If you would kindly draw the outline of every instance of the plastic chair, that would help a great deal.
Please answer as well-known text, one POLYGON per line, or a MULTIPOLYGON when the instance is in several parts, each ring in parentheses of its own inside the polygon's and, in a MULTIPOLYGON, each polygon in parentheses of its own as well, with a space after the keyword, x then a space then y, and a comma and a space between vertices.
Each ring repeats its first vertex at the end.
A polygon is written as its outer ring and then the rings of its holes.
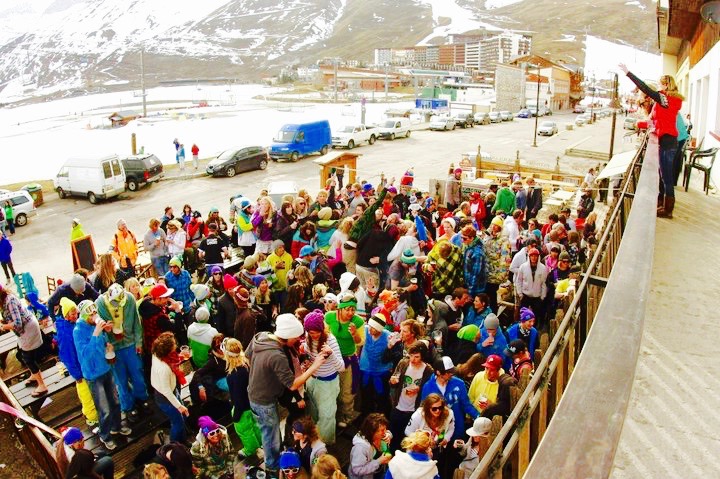
POLYGON ((692 169, 698 169, 704 173, 704 191, 707 195, 709 191, 709 186, 710 174, 719 148, 711 148, 704 150, 697 150, 693 151, 688 162, 685 167, 684 174, 684 188, 687 193, 688 190, 692 169), (707 160, 701 161, 706 158, 709 158, 709 163, 708 165, 707 160))

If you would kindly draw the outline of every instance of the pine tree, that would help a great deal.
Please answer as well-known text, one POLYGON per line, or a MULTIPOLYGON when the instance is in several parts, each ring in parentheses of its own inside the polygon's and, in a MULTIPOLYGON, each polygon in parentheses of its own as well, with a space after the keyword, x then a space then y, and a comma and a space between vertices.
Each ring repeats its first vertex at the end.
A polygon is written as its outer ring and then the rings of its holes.
POLYGON ((366 209, 362 216, 354 224, 349 234, 349 239, 353 241, 357 241, 367 234, 372 228, 375 222, 375 212, 382 204, 388 190, 384 188, 373 205, 366 209))

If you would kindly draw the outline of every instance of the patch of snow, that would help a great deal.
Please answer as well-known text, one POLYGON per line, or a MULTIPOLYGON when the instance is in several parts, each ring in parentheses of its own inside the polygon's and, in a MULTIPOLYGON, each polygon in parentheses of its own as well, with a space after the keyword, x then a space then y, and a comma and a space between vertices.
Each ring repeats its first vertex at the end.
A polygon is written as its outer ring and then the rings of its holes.
POLYGON ((524 0, 485 0, 485 8, 489 10, 490 9, 500 8, 523 1, 524 0))
POLYGON ((439 36, 444 37, 451 34, 458 34, 477 29, 484 28, 490 31, 502 31, 503 29, 476 19, 476 14, 472 11, 459 5, 456 0, 416 0, 431 7, 434 22, 437 25, 429 35, 417 43, 417 45, 426 45, 431 39, 439 36), (440 17, 450 18, 450 25, 440 26, 439 24, 440 17))
POLYGON ((640 78, 656 80, 661 73, 662 64, 660 55, 650 53, 640 50, 628 45, 623 45, 588 35, 585 45, 586 50, 585 57, 585 75, 587 79, 594 74, 596 79, 611 79, 613 71, 619 73, 621 91, 630 91, 635 88, 631 81, 619 70, 618 64, 623 63, 640 78))
POLYGON ((130 82, 127 80, 111 80, 104 82, 103 85, 107 86, 120 85, 127 84, 130 82))
POLYGON ((563 39, 555 40, 557 42, 575 42, 576 40, 576 36, 574 35, 566 34, 562 34, 563 39))

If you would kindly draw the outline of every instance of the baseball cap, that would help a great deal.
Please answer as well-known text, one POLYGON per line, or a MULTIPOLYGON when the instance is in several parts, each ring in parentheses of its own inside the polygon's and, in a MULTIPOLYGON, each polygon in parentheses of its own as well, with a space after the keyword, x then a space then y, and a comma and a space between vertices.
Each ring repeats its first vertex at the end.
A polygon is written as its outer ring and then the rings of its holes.
POLYGON ((522 339, 516 339, 511 341, 504 351, 505 355, 512 357, 513 355, 521 353, 527 351, 527 347, 525 343, 522 339))
POLYGON ((150 291, 150 296, 154 299, 162 298, 170 296, 175 290, 171 288, 167 288, 164 284, 156 284, 150 291))
POLYGON ((455 373, 455 366, 451 358, 447 356, 443 356, 443 357, 435 361, 433 365, 434 369, 435 369, 436 373, 441 374, 450 372, 451 373, 455 373))
POLYGON ((502 368, 503 362, 502 358, 498 355, 490 355, 482 365, 483 366, 487 368, 499 369, 502 368))

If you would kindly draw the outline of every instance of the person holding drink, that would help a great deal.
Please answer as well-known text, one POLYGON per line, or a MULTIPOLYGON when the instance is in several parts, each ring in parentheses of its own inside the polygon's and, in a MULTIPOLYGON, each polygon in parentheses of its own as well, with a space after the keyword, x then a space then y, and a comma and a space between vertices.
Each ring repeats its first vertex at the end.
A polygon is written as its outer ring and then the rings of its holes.
POLYGON ((420 391, 422 387, 431 377, 433 373, 431 366, 423 361, 423 357, 427 355, 428 349, 424 342, 416 341, 407 348, 408 357, 400 361, 391 376, 389 380, 391 390, 390 394, 392 409, 390 416, 390 430, 393 436, 390 446, 392 451, 399 449, 405 428, 414 412, 420 405, 420 391))
POLYGON ((99 416, 99 429, 98 436, 107 450, 112 451, 117 447, 111 435, 121 434, 127 436, 133 433, 131 429, 121 424, 121 413, 120 406, 115 392, 116 388, 110 364, 106 358, 106 346, 108 342, 107 334, 112 331, 112 324, 105 321, 97 315, 97 308, 91 300, 83 300, 78 306, 80 318, 73 330, 73 338, 83 376, 88 381, 95 406, 99 416))
POLYGON ((113 371, 114 380, 118 389, 118 394, 122 412, 130 419, 134 420, 139 418, 139 413, 136 407, 139 403, 145 408, 149 407, 148 401, 149 397, 144 377, 141 357, 143 342, 143 331, 134 297, 126 292, 120 284, 113 283, 106 292, 99 296, 95 303, 99 317, 111 325, 111 334, 108 334, 108 343, 113 350, 115 355, 113 371))
POLYGON ((151 385, 155 389, 154 398, 157 405, 168 417, 171 423, 170 434, 170 441, 184 442, 187 437, 184 418, 190 414, 180 398, 180 389, 187 381, 179 366, 183 359, 176 351, 178 345, 172 332, 164 332, 157 337, 152 345, 152 352, 151 385))

